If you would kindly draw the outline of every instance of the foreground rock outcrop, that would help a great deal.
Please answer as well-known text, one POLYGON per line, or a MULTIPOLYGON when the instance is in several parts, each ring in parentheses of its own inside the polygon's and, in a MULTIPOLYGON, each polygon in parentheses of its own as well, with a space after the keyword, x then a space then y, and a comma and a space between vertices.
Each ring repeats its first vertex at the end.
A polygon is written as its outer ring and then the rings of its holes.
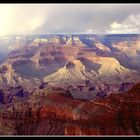
POLYGON ((139 135, 140 133, 140 101, 139 103, 140 97, 140 84, 136 84, 132 89, 127 92, 115 95, 115 93, 106 98, 102 99, 95 100, 85 101, 74 99, 69 96, 69 97, 64 94, 60 94, 56 93, 50 94, 44 97, 38 97, 37 103, 32 105, 25 103, 21 103, 22 109, 18 106, 14 106, 14 110, 8 111, 10 112, 5 112, 1 114, 1 123, 8 123, 4 126, 10 128, 9 134, 18 135, 139 135))

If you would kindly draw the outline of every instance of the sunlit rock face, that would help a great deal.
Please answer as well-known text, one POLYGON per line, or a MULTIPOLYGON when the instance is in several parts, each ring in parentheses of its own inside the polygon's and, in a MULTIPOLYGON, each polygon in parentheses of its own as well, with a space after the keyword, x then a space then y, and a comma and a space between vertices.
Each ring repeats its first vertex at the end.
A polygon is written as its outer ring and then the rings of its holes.
POLYGON ((63 45, 68 47, 69 46, 81 47, 85 47, 87 45, 83 43, 78 36, 66 36, 66 38, 64 38, 64 42, 65 42, 63 45))
POLYGON ((2 86, 21 86, 26 87, 39 86, 43 82, 47 82, 49 87, 61 87, 66 90, 68 90, 73 98, 91 100, 89 99, 107 97, 114 92, 122 92, 130 89, 131 85, 124 85, 121 83, 132 83, 134 84, 138 82, 140 77, 139 72, 138 57, 139 59, 139 36, 133 35, 105 35, 107 36, 97 35, 49 35, 39 36, 25 36, 12 38, 8 38, 7 42, 11 41, 11 46, 15 45, 16 48, 11 51, 7 57, 0 66, 0 82, 2 86), (15 42, 19 42, 19 45, 15 44, 15 42), (89 80, 89 85, 85 84, 89 80))

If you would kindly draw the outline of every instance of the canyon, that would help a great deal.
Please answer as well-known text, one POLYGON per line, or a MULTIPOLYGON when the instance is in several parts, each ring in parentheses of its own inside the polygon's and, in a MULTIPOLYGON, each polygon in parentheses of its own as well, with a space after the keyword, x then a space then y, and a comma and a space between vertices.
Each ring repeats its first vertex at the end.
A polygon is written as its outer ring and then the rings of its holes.
MULTIPOLYGON (((140 109, 139 111, 140 105, 139 97, 140 89, 140 85, 139 83, 134 86, 128 91, 123 93, 124 94, 119 93, 116 95, 112 94, 107 98, 95 100, 85 101, 74 99, 60 92, 58 93, 53 93, 46 96, 37 96, 35 104, 33 99, 15 103, 15 101, 13 105, 10 105, 9 109, 5 112, 1 113, 1 122, 0 133, 7 135, 69 135, 67 136, 76 135, 140 135, 140 126, 139 128, 140 120, 139 118, 140 114, 140 109)), ((35 98, 35 95, 32 95, 32 98, 35 98)))
POLYGON ((140 69, 139 65, 140 51, 140 36, 135 34, 129 35, 101 35, 85 34, 73 35, 65 34, 51 35, 46 35, 16 36, 1 38, 0 39, 1 53, 4 54, 0 58, 0 123, 0 134, 3 135, 139 135, 140 131, 139 125, 140 123, 139 116, 140 108, 139 104, 140 80, 140 69))

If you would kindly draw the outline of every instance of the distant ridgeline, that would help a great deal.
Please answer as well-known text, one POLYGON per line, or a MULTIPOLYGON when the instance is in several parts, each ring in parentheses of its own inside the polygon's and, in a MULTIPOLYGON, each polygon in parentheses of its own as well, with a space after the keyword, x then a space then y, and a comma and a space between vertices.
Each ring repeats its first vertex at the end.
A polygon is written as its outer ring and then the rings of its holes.
POLYGON ((135 83, 139 82, 140 76, 140 35, 136 34, 117 34, 107 35, 85 34, 47 34, 43 35, 26 35, 10 36, 0 37, 0 51, 1 53, 0 60, 4 61, 0 65, 0 84, 2 88, 7 86, 12 87, 22 86, 23 88, 27 88, 31 89, 44 83, 48 83, 48 87, 54 88, 55 87, 59 88, 60 87, 67 91, 75 98, 85 99, 90 99, 98 97, 105 97, 110 95, 110 93, 119 92, 123 92, 130 89, 135 83), (88 80, 90 84, 86 84, 88 80))

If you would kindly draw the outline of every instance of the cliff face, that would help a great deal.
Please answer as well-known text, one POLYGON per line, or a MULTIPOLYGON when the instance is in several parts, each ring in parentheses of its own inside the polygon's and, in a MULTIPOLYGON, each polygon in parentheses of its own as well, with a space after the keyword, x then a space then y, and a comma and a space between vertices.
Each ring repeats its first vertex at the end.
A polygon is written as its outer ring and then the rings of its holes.
POLYGON ((19 105, 14 109, 18 109, 18 113, 12 113, 8 112, 2 115, 3 123, 5 119, 11 126, 11 133, 18 135, 140 135, 140 129, 139 127, 140 123, 140 101, 139 103, 140 97, 140 84, 136 84, 132 89, 127 92, 116 95, 110 95, 110 97, 102 99, 86 101, 79 100, 67 97, 63 94, 54 93, 47 96, 42 99, 41 97, 38 97, 38 101, 41 103, 40 106, 30 106, 28 109, 25 103, 22 104, 22 111, 19 107, 19 105))
MULTIPOLYGON (((80 88, 81 95, 84 99, 84 95, 89 93, 89 91, 94 85, 95 89, 93 91, 100 96, 103 91, 103 96, 109 95, 108 93, 119 91, 121 84, 126 83, 138 83, 140 75, 137 69, 132 69, 131 66, 129 68, 123 63, 128 64, 131 62, 128 57, 122 58, 122 54, 127 53, 127 49, 131 50, 132 48, 138 55, 139 47, 133 47, 139 45, 138 39, 133 40, 133 38, 125 36, 123 37, 115 36, 111 36, 110 40, 108 40, 108 36, 103 36, 105 37, 103 40, 95 35, 77 35, 53 35, 47 36, 42 37, 32 36, 23 37, 14 40, 20 42, 20 46, 16 45, 16 49, 9 53, 6 60, 0 65, 0 85, 4 86, 17 86, 21 85, 25 87, 30 86, 30 87, 39 85, 42 81, 45 82, 49 82, 49 86, 60 86, 66 89, 70 86, 79 89, 79 87, 84 86, 84 88, 80 88), (92 85, 91 87, 86 87, 85 83, 88 79, 92 85), (129 40, 132 40, 130 47, 129 46, 129 40), (106 85, 108 85, 109 89, 106 89, 106 85), (121 59, 121 61, 117 61, 121 59)), ((75 90, 71 92, 73 96, 73 92, 77 99, 80 91, 75 90)), ((94 95, 90 94, 90 95, 86 97, 92 98, 94 95)), ((127 91, 128 90, 126 85, 125 87, 127 91)), ((136 68, 137 66, 135 62, 136 68)))
POLYGON ((140 101, 140 84, 135 85, 140 78, 139 69, 139 38, 134 38, 130 35, 121 36, 117 35, 105 36, 103 38, 95 36, 94 35, 87 39, 84 35, 64 35, 57 36, 45 36, 44 38, 36 37, 32 37, 30 41, 26 40, 23 45, 16 45, 14 50, 9 54, 4 62, 0 64, 0 134, 43 135, 116 135, 131 134, 138 135, 140 132, 140 112, 140 101))
POLYGON ((54 101, 58 106, 61 101, 64 103, 62 106, 71 107, 71 118, 67 118, 69 113, 65 114, 62 110, 63 113, 60 115, 56 109, 52 109, 54 113, 59 116, 62 120, 66 119, 65 126, 64 130, 66 135, 130 135, 138 135, 140 132, 139 125, 140 121, 139 116, 139 109, 140 105, 139 100, 140 85, 135 85, 129 92, 118 95, 119 96, 112 95, 108 98, 100 100, 94 101, 83 102, 78 100, 68 99, 64 97, 62 97, 58 95, 52 95, 50 98, 52 102, 54 101), (61 118, 61 115, 64 116, 61 118))

